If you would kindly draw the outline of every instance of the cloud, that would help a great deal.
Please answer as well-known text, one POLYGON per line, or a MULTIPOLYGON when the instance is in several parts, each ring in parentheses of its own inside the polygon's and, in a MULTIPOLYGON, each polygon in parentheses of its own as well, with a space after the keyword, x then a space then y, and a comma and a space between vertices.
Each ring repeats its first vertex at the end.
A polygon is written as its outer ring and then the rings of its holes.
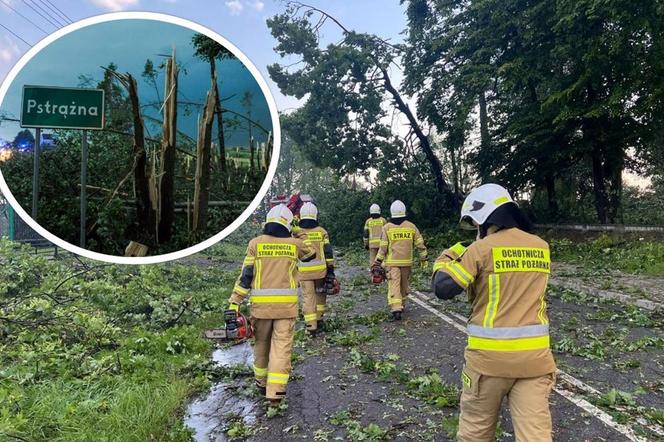
POLYGON ((244 7, 243 3, 239 0, 231 0, 225 2, 226 6, 229 10, 232 16, 233 15, 238 15, 243 11, 244 7))
POLYGON ((130 7, 138 4, 140 0, 92 0, 92 3, 96 4, 96 5, 109 10, 114 11, 121 11, 130 7))
POLYGON ((21 53, 21 51, 17 45, 13 40, 6 36, 4 36, 4 42, 1 46, 0 53, 0 61, 5 63, 9 63, 16 59, 21 53))
POLYGON ((253 7, 256 11, 261 12, 264 10, 265 4, 263 1, 258 0, 254 2, 253 7))

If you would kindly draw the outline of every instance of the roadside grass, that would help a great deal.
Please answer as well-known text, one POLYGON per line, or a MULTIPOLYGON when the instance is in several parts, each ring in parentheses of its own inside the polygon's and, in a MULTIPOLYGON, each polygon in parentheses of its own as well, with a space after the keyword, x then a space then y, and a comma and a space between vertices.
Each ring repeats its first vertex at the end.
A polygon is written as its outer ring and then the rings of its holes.
POLYGON ((0 307, 3 311, 0 327, 0 438, 36 441, 78 441, 97 440, 100 434, 111 435, 115 440, 132 441, 156 440, 169 441, 189 441, 192 434, 182 424, 183 407, 191 395, 208 387, 211 380, 238 375, 237 370, 216 369, 210 360, 211 343, 202 338, 202 331, 220 323, 233 280, 232 276, 220 269, 177 265, 129 266, 103 265, 89 262, 49 261, 3 240, 0 244, 0 307))
POLYGON ((657 276, 664 276, 664 242, 647 240, 624 239, 607 235, 602 235, 593 241, 575 242, 568 239, 550 239, 553 260, 581 264, 586 268, 595 271, 613 271, 618 270, 629 273, 657 276))

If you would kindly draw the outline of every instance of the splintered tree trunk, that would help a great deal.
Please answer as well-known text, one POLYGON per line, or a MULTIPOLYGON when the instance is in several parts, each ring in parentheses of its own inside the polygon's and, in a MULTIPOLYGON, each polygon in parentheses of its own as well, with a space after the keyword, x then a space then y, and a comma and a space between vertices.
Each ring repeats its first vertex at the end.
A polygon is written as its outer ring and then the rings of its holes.
POLYGON ((266 143, 265 152, 265 168, 266 172, 269 169, 271 161, 273 148, 273 134, 270 132, 268 136, 268 139, 266 143))
POLYGON ((252 177, 254 176, 255 172, 255 149, 253 137, 252 139, 250 134, 250 173, 252 177))
POLYGON ((175 180, 177 117, 177 90, 178 70, 175 60, 175 49, 171 59, 167 60, 166 69, 164 112, 161 149, 160 174, 160 218, 158 234, 159 242, 168 242, 172 239, 175 216, 175 180))
POLYGON ((216 69, 216 63, 214 59, 210 59, 210 64, 211 78, 214 79, 214 87, 216 99, 215 100, 215 111, 217 122, 217 131, 219 142, 219 151, 220 167, 222 174, 222 181, 225 181, 225 177, 227 170, 225 146, 225 142, 223 122, 223 116, 221 104, 221 95, 218 88, 216 69))
POLYGON ((134 129, 134 142, 133 151, 135 158, 134 181, 134 189, 136 197, 136 202, 137 222, 139 230, 139 235, 150 238, 155 236, 155 229, 156 213, 152 206, 150 198, 150 188, 149 177, 147 173, 147 156, 145 148, 144 126, 140 111, 140 106, 137 89, 137 82, 130 74, 126 74, 125 78, 131 105, 134 129))
POLYGON ((209 198, 211 137, 216 99, 216 89, 213 85, 217 82, 215 77, 210 90, 208 93, 202 116, 199 123, 197 145, 197 150, 195 184, 193 219, 193 232, 199 232, 206 228, 207 224, 207 215, 209 198))

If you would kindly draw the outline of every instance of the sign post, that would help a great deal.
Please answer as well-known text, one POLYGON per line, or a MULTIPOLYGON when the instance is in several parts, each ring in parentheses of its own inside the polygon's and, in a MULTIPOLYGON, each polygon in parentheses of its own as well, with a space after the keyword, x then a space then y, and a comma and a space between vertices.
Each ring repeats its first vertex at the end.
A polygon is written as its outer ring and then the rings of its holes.
POLYGON ((85 249, 86 239, 86 227, 87 205, 87 184, 88 162, 88 149, 87 130, 83 130, 82 133, 81 156, 81 178, 80 201, 80 247, 85 249))
POLYGON ((41 128, 37 127, 35 131, 35 140, 33 148, 33 184, 32 207, 31 214, 33 219, 37 222, 38 210, 38 205, 40 181, 40 161, 41 139, 41 128))
POLYGON ((84 249, 86 241, 87 193, 88 158, 88 130, 102 130, 104 126, 104 89, 90 89, 25 85, 23 89, 23 96, 21 118, 21 127, 36 127, 36 138, 34 150, 32 217, 36 222, 38 211, 40 155, 41 145, 41 129, 45 128, 56 129, 82 129, 81 160, 80 219, 80 246, 84 249))

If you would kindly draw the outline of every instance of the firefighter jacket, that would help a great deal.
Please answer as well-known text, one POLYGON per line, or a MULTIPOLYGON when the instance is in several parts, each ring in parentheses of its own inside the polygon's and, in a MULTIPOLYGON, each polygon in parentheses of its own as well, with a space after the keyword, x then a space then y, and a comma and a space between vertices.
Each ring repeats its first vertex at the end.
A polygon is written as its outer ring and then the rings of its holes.
POLYGON ((386 220, 382 217, 374 218, 370 217, 365 221, 363 238, 364 246, 373 249, 378 249, 380 246, 380 242, 382 231, 383 226, 386 224, 386 220))
POLYGON ((466 248, 459 244, 443 252, 434 265, 434 291, 439 298, 450 298, 465 290, 472 305, 472 312, 467 325, 468 339, 465 355, 466 363, 470 368, 484 375, 509 378, 527 378, 540 376, 554 372, 556 368, 550 348, 549 321, 546 310, 545 294, 550 272, 550 253, 548 244, 540 238, 516 228, 508 228, 488 235, 466 248))
POLYGON ((415 225, 409 221, 403 221, 402 223, 396 224, 389 222, 383 226, 381 235, 380 246, 376 257, 376 261, 392 267, 409 267, 413 265, 413 256, 414 248, 418 248, 420 261, 425 261, 427 258, 427 250, 425 246, 424 241, 419 231, 415 225))
POLYGON ((300 281, 310 281, 323 279, 327 274, 328 267, 334 268, 334 257, 328 234, 324 228, 317 226, 318 227, 308 228, 300 227, 294 234, 295 237, 303 241, 305 245, 309 246, 315 250, 316 254, 314 258, 307 262, 298 262, 298 277, 300 281))
POLYGON ((316 254, 315 250, 299 239, 290 237, 277 237, 269 235, 260 235, 249 242, 241 273, 236 283, 229 302, 240 305, 246 296, 250 294, 251 310, 251 316, 260 319, 275 319, 296 318, 298 314, 298 295, 297 264, 298 260, 308 261, 314 258, 316 254))

